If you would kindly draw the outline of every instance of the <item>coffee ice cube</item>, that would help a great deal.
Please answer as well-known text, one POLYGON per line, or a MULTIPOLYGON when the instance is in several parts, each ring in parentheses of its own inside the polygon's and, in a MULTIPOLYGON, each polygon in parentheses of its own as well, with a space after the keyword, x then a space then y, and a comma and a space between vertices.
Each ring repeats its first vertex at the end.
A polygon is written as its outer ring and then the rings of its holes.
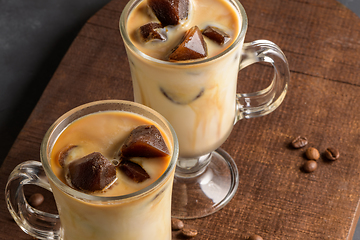
POLYGON ((169 155, 169 151, 163 138, 159 130, 153 125, 141 125, 133 130, 125 141, 123 145, 120 150, 121 155, 128 158, 135 157, 145 157, 149 158, 154 157, 163 157, 169 155))
POLYGON ((186 105, 190 104, 199 98, 204 94, 204 88, 202 88, 198 91, 192 91, 191 94, 188 90, 185 94, 185 92, 180 92, 175 90, 177 89, 171 90, 165 90, 164 88, 160 87, 160 90, 161 92, 167 99, 176 104, 182 105, 186 105))
POLYGON ((148 0, 148 5, 153 11, 156 16, 163 26, 171 25, 175 25, 179 24, 179 21, 188 17, 189 7, 189 0, 148 0))
POLYGON ((216 42, 220 45, 222 45, 226 43, 230 40, 230 36, 226 33, 220 29, 216 27, 211 26, 207 26, 202 32, 203 35, 216 42))
POLYGON ((146 42, 155 40, 166 41, 167 37, 166 31, 165 30, 160 23, 152 22, 150 22, 140 27, 139 29, 142 40, 146 42))
POLYGON ((150 178, 149 174, 138 164, 129 160, 122 159, 119 165, 119 169, 126 175, 134 181, 138 183, 142 182, 149 178, 150 178))
POLYGON ((68 183, 75 188, 80 190, 92 192, 102 190, 108 186, 115 181, 116 177, 116 169, 114 165, 105 157, 101 153, 97 152, 94 152, 81 158, 73 161, 67 166, 68 170, 67 179, 68 183))
POLYGON ((69 155, 74 148, 78 146, 76 145, 69 145, 64 148, 62 149, 61 150, 58 155, 58 161, 60 165, 60 166, 64 168, 67 163, 67 161, 69 157, 69 155))
POLYGON ((207 46, 205 41, 200 30, 197 26, 193 26, 195 27, 190 28, 185 34, 181 42, 178 46, 176 46, 172 53, 169 56, 169 60, 172 61, 180 61, 196 59, 203 58, 207 56, 207 46))

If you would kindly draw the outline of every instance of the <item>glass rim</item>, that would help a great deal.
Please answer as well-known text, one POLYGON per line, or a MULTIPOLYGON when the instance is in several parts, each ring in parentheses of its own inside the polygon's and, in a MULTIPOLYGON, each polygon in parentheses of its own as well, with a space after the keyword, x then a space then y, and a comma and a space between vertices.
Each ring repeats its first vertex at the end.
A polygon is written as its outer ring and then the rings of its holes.
MULTIPOLYGON (((168 178, 175 167, 179 152, 178 140, 175 131, 171 125, 164 117, 154 110, 141 104, 134 102, 123 100, 100 100, 81 105, 70 110, 57 119, 50 127, 47 131, 42 141, 40 149, 40 157, 42 165, 47 176, 55 186, 65 193, 77 199, 90 202, 98 202, 107 203, 117 201, 128 200, 135 198, 139 198, 147 195, 159 188, 162 184, 168 178), (59 134, 55 134, 55 130, 65 121, 70 117, 82 110, 90 107, 94 107, 102 105, 109 105, 112 104, 133 106, 146 111, 155 117, 168 127, 170 134, 167 134, 170 139, 169 140, 173 142, 173 152, 169 164, 163 174, 154 182, 148 186, 138 191, 128 194, 117 196, 97 196, 85 193, 74 189, 61 181, 53 172, 50 165, 49 153, 52 146, 50 146, 51 139, 54 139, 54 142, 61 133, 66 127, 62 128, 59 134)), ((83 115, 80 117, 93 113, 100 112, 103 110, 97 110, 83 115)), ((103 111, 123 111, 118 109, 109 109, 103 111)), ((134 114, 142 115, 139 112, 134 114)), ((65 125, 68 126, 72 121, 65 125)), ((152 121, 155 120, 148 118, 152 121)), ((149 117, 143 116, 147 118, 149 117)))
POLYGON ((150 56, 144 53, 138 49, 136 47, 132 42, 129 37, 126 30, 126 24, 129 14, 133 8, 143 0, 130 0, 126 5, 121 14, 119 22, 119 27, 122 38, 127 46, 138 55, 146 59, 156 63, 174 66, 181 66, 196 65, 213 61, 225 55, 230 52, 241 42, 241 40, 245 39, 245 35, 247 30, 248 22, 247 16, 244 8, 241 3, 237 0, 226 0, 229 2, 237 9, 240 14, 240 19, 242 20, 239 33, 236 38, 230 46, 220 53, 212 57, 200 60, 179 62, 172 62, 158 59, 150 56))

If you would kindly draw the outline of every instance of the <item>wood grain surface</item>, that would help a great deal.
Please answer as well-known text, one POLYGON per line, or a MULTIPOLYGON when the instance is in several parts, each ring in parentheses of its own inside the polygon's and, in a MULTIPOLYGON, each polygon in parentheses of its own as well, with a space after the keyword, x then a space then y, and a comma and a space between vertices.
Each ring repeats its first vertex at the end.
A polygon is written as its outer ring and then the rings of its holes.
MULTIPOLYGON (((236 161, 240 174, 238 191, 230 203, 217 213, 204 218, 184 221, 187 226, 198 230, 198 236, 193 239, 245 239, 255 233, 266 239, 351 239, 358 219, 360 194, 360 18, 335 0, 241 0, 247 13, 249 24, 245 42, 261 39, 272 40, 283 50, 289 61, 291 76, 289 91, 282 105, 274 112, 264 117, 248 120, 243 120, 236 124, 229 138, 222 146, 236 161), (322 154, 329 145, 338 148, 341 155, 339 161, 329 162, 322 157, 318 162, 318 169, 312 173, 305 173, 300 169, 305 161, 304 153, 307 148, 296 150, 288 145, 298 134, 309 138, 309 146, 316 147, 322 154)), ((92 101, 104 99, 118 99, 133 100, 131 77, 125 51, 118 27, 119 16, 127 1, 123 0, 113 0, 88 20, 67 52, 1 167, 0 178, 0 239, 33 239, 22 231, 12 219, 6 207, 4 192, 6 181, 12 169, 21 162, 29 159, 39 160, 39 147, 45 132, 54 121, 65 112, 79 105, 92 101)), ((273 69, 268 66, 259 64, 240 71, 238 91, 245 92, 259 90, 269 84, 273 69)), ((51 194, 47 194, 44 208, 54 209, 51 194)), ((173 240, 182 238, 178 232, 173 232, 173 240)))

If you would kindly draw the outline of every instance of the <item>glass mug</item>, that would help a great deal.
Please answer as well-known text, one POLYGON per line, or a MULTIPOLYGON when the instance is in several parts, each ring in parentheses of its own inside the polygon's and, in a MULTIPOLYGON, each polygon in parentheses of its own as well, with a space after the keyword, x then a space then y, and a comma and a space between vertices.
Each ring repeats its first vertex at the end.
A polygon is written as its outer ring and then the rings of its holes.
POLYGON ((62 116, 49 128, 42 142, 40 151, 41 163, 37 161, 27 161, 20 164, 10 174, 6 189, 6 201, 11 215, 23 231, 38 239, 71 239, 78 240, 85 239, 89 240, 134 239, 171 239, 171 196, 174 172, 178 153, 178 144, 176 135, 170 124, 159 114, 153 110, 137 103, 118 100, 106 100, 86 104, 73 109, 62 116), (127 195, 112 197, 90 195, 71 188, 58 179, 53 172, 49 163, 51 150, 57 138, 70 123, 88 114, 109 110, 121 111, 135 113, 149 119, 160 127, 170 143, 169 148, 172 152, 170 162, 164 173, 155 182, 141 190, 127 195), (28 204, 24 196, 23 187, 27 184, 33 184, 53 192, 59 215, 43 212, 33 208, 28 204))
POLYGON ((281 104, 287 92, 290 75, 287 59, 278 46, 268 40, 260 40, 244 44, 245 35, 248 23, 244 7, 236 0, 223 0, 231 5, 240 22, 240 30, 232 44, 225 50, 216 56, 201 60, 180 62, 173 62, 160 60, 145 54, 134 45, 127 30, 130 12, 143 0, 131 0, 126 6, 121 15, 119 25, 129 62, 132 77, 134 96, 135 101, 150 107, 163 115, 173 126, 178 136, 180 152, 175 174, 173 195, 172 216, 179 218, 199 218, 210 214, 220 209, 229 202, 235 193, 238 186, 238 171, 232 158, 225 152, 219 148, 228 137, 235 123, 242 119, 263 116, 272 112, 281 104), (258 92, 241 94, 237 92, 238 72, 245 67, 258 62, 266 62, 272 64, 274 71, 274 76, 270 86, 258 92))

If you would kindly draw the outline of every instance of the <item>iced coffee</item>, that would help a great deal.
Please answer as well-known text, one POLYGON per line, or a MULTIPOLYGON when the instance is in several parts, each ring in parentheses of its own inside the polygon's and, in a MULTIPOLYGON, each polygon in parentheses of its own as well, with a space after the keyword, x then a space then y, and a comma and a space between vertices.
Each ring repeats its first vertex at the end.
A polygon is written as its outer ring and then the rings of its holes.
POLYGON ((237 79, 242 43, 230 49, 240 32, 241 18, 236 8, 230 1, 224 0, 144 0, 136 3, 127 17, 125 28, 131 42, 135 47, 126 47, 132 75, 135 101, 148 106, 158 111, 170 121, 178 136, 180 149, 180 157, 187 158, 200 156, 208 153, 219 147, 229 135, 235 119, 235 99, 237 79))
POLYGON ((58 206, 62 229, 64 229, 64 239, 72 239, 76 240, 87 239, 108 239, 171 239, 170 210, 173 172, 162 185, 146 196, 131 197, 131 195, 145 189, 158 180, 168 167, 173 150, 167 135, 162 131, 161 127, 151 120, 135 113, 120 111, 104 111, 84 116, 71 123, 58 137, 51 151, 51 167, 56 176, 65 184, 82 193, 102 197, 112 197, 125 196, 123 201, 100 203, 82 201, 72 197, 59 190, 56 186, 52 186, 54 195, 58 206))
POLYGON ((172 209, 173 216, 184 218, 199 218, 213 213, 226 205, 235 193, 238 185, 238 173, 235 161, 219 147, 227 138, 235 124, 242 119, 264 116, 272 112, 280 106, 287 92, 289 79, 289 67, 285 56, 279 47, 267 40, 258 40, 244 44, 248 23, 245 10, 238 0, 130 0, 122 12, 119 23, 120 31, 127 54, 131 71, 135 101, 151 107, 167 118, 177 133, 180 152, 175 175, 172 209), (272 65, 274 69, 271 84, 264 89, 251 93, 246 93, 237 87, 239 71, 247 66, 264 61, 272 65))

